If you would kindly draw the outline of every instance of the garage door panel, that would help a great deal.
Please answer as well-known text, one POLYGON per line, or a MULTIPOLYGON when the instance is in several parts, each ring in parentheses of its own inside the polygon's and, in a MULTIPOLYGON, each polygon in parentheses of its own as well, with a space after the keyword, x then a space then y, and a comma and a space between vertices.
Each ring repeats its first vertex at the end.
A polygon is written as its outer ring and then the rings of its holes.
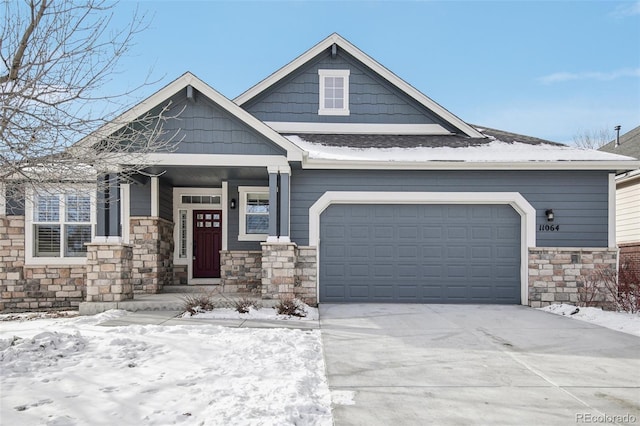
POLYGON ((347 228, 347 232, 343 232, 342 236, 347 235, 353 240, 369 240, 371 235, 369 227, 365 225, 357 225, 353 224, 347 228))
POLYGON ((423 239, 427 240, 438 240, 438 241, 442 239, 443 232, 443 228, 440 226, 434 226, 426 225, 422 227, 422 235, 423 239))
POLYGON ((520 303, 520 216, 508 205, 388 205, 380 206, 358 205, 332 205, 320 217, 320 302, 408 302, 431 303, 520 303))
POLYGON ((370 269, 368 264, 349 264, 346 268, 342 268, 349 271, 347 277, 353 279, 365 279, 369 278, 370 269))

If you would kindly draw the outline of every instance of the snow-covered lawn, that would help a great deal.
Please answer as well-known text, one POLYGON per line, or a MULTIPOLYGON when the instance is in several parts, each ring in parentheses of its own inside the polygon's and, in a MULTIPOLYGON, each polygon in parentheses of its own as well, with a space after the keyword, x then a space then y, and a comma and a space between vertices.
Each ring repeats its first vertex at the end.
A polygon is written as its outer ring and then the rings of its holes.
POLYGON ((555 304, 539 309, 554 314, 568 316, 575 319, 595 324, 604 327, 630 334, 640 336, 640 314, 634 314, 623 312, 604 311, 600 308, 586 307, 577 308, 576 306, 568 304, 555 304))
POLYGON ((0 321, 0 409, 2 425, 174 425, 332 425, 330 394, 325 377, 320 335, 318 330, 225 328, 211 325, 144 326, 102 327, 98 323, 127 314, 123 311, 111 311, 87 317, 0 321))

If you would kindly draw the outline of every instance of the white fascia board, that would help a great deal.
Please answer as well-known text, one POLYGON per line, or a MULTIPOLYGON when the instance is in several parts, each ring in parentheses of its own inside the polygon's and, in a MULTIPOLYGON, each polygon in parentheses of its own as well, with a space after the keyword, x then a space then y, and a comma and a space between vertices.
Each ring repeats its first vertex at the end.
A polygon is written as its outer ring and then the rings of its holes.
POLYGON ((322 123, 300 122, 264 122, 271 128, 280 133, 330 134, 366 134, 389 135, 450 135, 451 133, 443 127, 438 124, 395 124, 373 123, 322 123))
POLYGON ((453 114, 400 78, 369 56, 336 33, 334 33, 274 73, 234 99, 235 104, 242 105, 256 96, 297 69, 302 66, 335 43, 344 50, 377 73, 395 86, 454 126, 460 129, 469 137, 485 138, 485 136, 453 114))
POLYGON ((616 175, 615 179, 617 184, 628 183, 626 182, 632 181, 635 179, 640 179, 640 169, 638 169, 627 172, 616 175))
POLYGON ((127 111, 98 130, 77 143, 78 146, 86 146, 97 142, 102 136, 109 135, 124 127, 128 123, 147 113, 178 92, 190 85, 231 114, 283 149, 287 151, 287 157, 293 161, 300 161, 302 154, 302 150, 246 111, 191 73, 187 72, 151 96, 127 111))
POLYGON ((455 161, 409 162, 405 161, 354 161, 305 158, 302 164, 303 169, 356 169, 415 170, 618 170, 633 167, 636 163, 625 161, 551 161, 511 162, 487 162, 455 161))
MULTIPOLYGON (((309 209, 309 245, 317 247, 317 276, 320 277, 319 271, 320 263, 320 217, 323 211, 333 204, 454 204, 466 205, 483 204, 503 204, 512 206, 521 217, 521 303, 526 306, 529 302, 528 297, 528 256, 530 247, 536 247, 536 210, 519 192, 417 192, 355 191, 326 191, 309 209)), ((319 295, 319 280, 316 290, 319 295)))
POLYGON ((251 167, 288 166, 288 160, 284 156, 274 155, 244 155, 222 154, 191 154, 169 153, 153 153, 146 154, 142 160, 138 155, 132 158, 122 155, 120 159, 122 164, 127 164, 134 161, 138 164, 140 163, 157 166, 207 166, 230 167, 251 167))

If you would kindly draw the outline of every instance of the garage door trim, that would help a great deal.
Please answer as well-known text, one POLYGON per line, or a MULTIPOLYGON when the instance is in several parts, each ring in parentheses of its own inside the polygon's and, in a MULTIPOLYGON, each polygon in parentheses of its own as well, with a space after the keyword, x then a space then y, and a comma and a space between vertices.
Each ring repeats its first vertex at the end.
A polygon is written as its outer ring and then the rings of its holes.
POLYGON ((521 217, 521 303, 524 305, 528 304, 528 247, 536 247, 535 221, 536 213, 533 207, 520 193, 514 192, 398 192, 376 191, 365 192, 347 191, 326 191, 309 209, 309 245, 317 247, 317 278, 316 289, 318 296, 320 291, 319 273, 320 263, 319 237, 320 233, 320 216, 331 204, 460 204, 464 205, 483 204, 509 204, 521 217))

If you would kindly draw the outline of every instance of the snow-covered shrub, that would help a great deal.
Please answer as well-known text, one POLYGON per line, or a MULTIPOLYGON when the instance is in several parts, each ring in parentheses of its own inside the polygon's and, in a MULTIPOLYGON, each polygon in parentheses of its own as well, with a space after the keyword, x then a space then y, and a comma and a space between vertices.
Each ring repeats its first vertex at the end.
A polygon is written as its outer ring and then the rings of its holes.
POLYGON ((184 295, 182 298, 183 304, 183 308, 186 313, 193 315, 199 312, 212 311, 214 308, 213 292, 204 292, 206 293, 190 294, 184 295))
POLYGON ((278 314, 285 315, 301 317, 306 317, 307 313, 304 302, 296 298, 286 297, 282 297, 276 305, 275 308, 278 314))
POLYGON ((234 301, 234 308, 237 312, 242 313, 248 313, 251 308, 258 310, 261 307, 258 301, 247 297, 242 297, 234 301))

